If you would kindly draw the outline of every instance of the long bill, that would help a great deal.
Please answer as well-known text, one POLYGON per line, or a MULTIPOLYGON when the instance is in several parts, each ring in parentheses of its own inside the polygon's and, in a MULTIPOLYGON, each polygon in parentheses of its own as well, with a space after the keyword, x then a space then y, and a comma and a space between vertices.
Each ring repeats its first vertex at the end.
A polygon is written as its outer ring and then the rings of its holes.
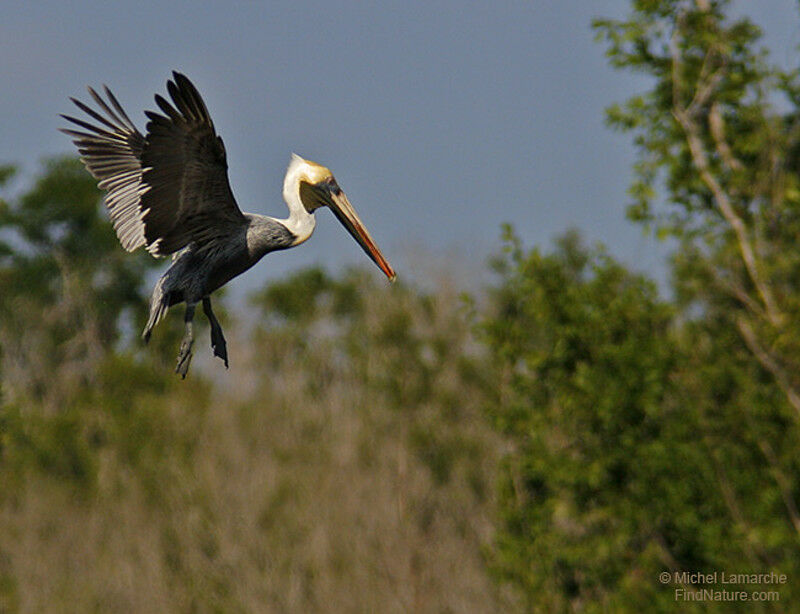
POLYGON ((395 280, 396 273, 383 255, 366 229, 344 193, 340 190, 338 194, 330 194, 331 203, 330 208, 334 214, 345 227, 366 253, 381 269, 391 282, 395 280))

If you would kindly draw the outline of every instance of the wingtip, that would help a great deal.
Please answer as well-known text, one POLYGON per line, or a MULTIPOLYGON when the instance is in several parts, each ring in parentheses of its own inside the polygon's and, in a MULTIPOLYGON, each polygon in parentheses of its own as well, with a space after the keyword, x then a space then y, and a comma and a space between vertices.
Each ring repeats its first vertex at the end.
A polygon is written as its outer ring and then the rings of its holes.
POLYGON ((185 82, 190 82, 188 78, 185 74, 176 70, 172 70, 172 77, 176 85, 180 85, 185 82))

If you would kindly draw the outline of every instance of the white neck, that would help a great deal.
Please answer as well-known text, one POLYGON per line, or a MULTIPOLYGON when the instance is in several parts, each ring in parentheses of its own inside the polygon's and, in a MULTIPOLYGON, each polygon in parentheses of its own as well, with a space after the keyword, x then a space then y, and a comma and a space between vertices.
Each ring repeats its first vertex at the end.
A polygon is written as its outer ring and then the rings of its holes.
POLYGON ((283 188, 283 197, 289 209, 290 216, 284 220, 278 220, 297 237, 294 245, 298 245, 310 237, 315 227, 315 216, 307 211, 300 198, 299 190, 301 170, 301 165, 296 163, 294 157, 285 176, 283 188))

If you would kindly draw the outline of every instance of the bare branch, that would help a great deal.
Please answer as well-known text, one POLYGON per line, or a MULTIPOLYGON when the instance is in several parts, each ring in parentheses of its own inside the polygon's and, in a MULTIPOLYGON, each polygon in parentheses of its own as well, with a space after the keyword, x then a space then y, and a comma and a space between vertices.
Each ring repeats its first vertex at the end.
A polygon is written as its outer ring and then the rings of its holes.
POLYGON ((757 265, 755 253, 749 239, 745 223, 736 213, 728 195, 711 171, 703 144, 696 123, 680 108, 673 108, 673 115, 682 127, 684 131, 694 164, 698 171, 703 182, 711 192, 715 202, 723 217, 734 232, 742 258, 749 276, 756 288, 764 304, 769 321, 776 326, 780 326, 783 320, 783 316, 777 308, 770 289, 761 278, 757 265))
MULTIPOLYGON (((688 116, 693 117, 707 102, 711 95, 716 89, 725 73, 725 66, 718 68, 708 79, 703 79, 701 71, 701 76, 698 80, 699 85, 693 98, 685 112, 688 116)), ((707 59, 714 53, 714 48, 708 50, 707 59)))
POLYGON ((743 169, 743 165, 733 154, 726 140, 724 122, 720 113, 718 103, 714 102, 711 106, 708 116, 709 127, 716 146, 717 151, 724 164, 732 171, 739 171, 743 169))
POLYGON ((767 371, 771 373, 782 390, 790 404, 800 418, 800 394, 790 381, 786 373, 779 363, 759 342, 756 334, 750 324, 743 318, 737 319, 737 325, 747 346, 759 362, 767 371))
POLYGON ((730 279, 721 276, 718 271, 709 265, 707 268, 717 286, 738 300, 752 313, 760 318, 766 319, 766 313, 761 305, 751 297, 741 285, 730 279))
MULTIPOLYGON (((718 85, 723 73, 721 68, 716 71, 704 82, 698 82, 696 93, 689 108, 683 107, 679 97, 680 85, 679 76, 681 61, 677 40, 684 15, 679 15, 678 24, 670 39, 670 48, 672 63, 673 105, 672 114, 683 130, 689 147, 693 162, 699 173, 702 181, 711 192, 715 202, 724 219, 734 232, 740 253, 746 269, 764 305, 768 319, 774 326, 780 326, 784 318, 777 307, 771 291, 759 273, 755 252, 749 238, 745 223, 735 211, 729 196, 712 172, 698 126, 694 120, 693 114, 706 102, 718 85)), ((696 5, 699 10, 706 12, 710 11, 710 3, 706 0, 696 0, 696 5)), ((706 63, 714 51, 713 46, 706 54, 706 63)))

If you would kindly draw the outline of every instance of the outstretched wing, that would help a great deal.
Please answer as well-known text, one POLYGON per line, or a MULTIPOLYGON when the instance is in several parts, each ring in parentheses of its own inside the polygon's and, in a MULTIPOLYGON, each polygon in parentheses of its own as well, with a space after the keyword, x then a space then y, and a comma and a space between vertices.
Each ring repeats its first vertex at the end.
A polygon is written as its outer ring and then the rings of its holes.
POLYGON ((90 87, 89 92, 101 111, 96 111, 78 100, 72 99, 79 108, 101 125, 97 125, 69 116, 61 116, 87 131, 61 129, 72 137, 88 170, 99 180, 99 187, 107 191, 105 202, 118 237, 124 249, 132 251, 143 245, 154 255, 161 256, 176 252, 192 242, 203 244, 229 233, 246 222, 233 196, 228 179, 225 149, 221 138, 217 136, 206 106, 193 84, 182 74, 173 72, 174 81, 168 81, 167 88, 173 104, 156 94, 155 100, 164 115, 146 110, 149 119, 146 138, 138 131, 108 88, 103 87, 108 103, 90 87))

